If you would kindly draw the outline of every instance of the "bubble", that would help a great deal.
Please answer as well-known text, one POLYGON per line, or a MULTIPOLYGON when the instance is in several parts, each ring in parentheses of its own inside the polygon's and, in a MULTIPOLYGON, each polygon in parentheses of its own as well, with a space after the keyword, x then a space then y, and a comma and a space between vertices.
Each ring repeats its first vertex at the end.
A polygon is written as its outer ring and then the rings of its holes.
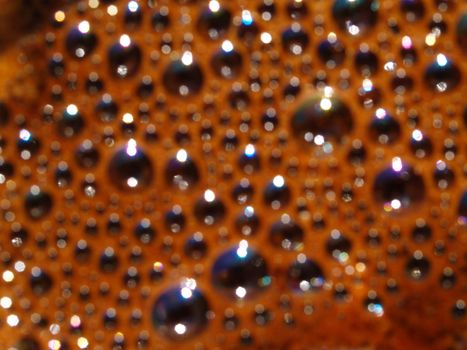
POLYGON ((295 20, 306 17, 309 13, 309 9, 307 4, 305 1, 297 0, 289 0, 286 6, 286 10, 289 17, 295 20))
POLYGON ((357 52, 354 57, 354 65, 362 75, 367 76, 374 74, 378 71, 379 66, 379 62, 378 55, 369 49, 368 46, 361 46, 357 52))
POLYGON ((298 223, 291 219, 288 214, 282 214, 280 219, 271 225, 269 232, 269 239, 273 246, 281 248, 287 250, 302 250, 303 246, 304 232, 302 228, 298 223))
POLYGON ((182 208, 178 205, 174 205, 165 215, 165 225, 168 230, 173 233, 177 233, 183 230, 185 226, 186 222, 186 217, 182 210, 182 208))
POLYGON ((209 310, 209 305, 202 291, 198 288, 194 279, 186 279, 178 286, 170 288, 162 292, 157 298, 152 308, 152 322, 154 326, 163 336, 172 340, 182 340, 191 338, 205 330, 208 324, 207 314, 209 310))
POLYGON ((193 159, 189 156, 186 150, 181 149, 177 151, 176 156, 168 161, 166 165, 165 172, 165 176, 167 183, 172 185, 182 190, 185 190, 198 183, 200 177, 198 168, 196 164, 193 159))
POLYGON ((448 164, 441 160, 438 160, 435 165, 435 168, 433 172, 433 176, 434 180, 438 187, 439 188, 444 190, 445 189, 452 185, 455 179, 455 175, 453 171, 448 165, 448 164))
POLYGON ((344 44, 340 41, 334 33, 329 33, 326 39, 320 42, 317 49, 318 57, 325 63, 328 68, 333 68, 343 63, 346 56, 346 52, 344 44))
POLYGON ((5 102, 1 101, 0 102, 0 126, 4 126, 9 122, 10 116, 10 112, 9 108, 5 102))
POLYGON ((247 10, 242 10, 242 19, 240 25, 238 26, 237 33, 238 38, 243 41, 247 45, 251 45, 254 41, 259 33, 259 29, 257 24, 254 20, 253 16, 251 12, 247 10))
POLYGON ((248 241, 242 240, 238 245, 224 252, 217 257, 212 267, 212 274, 211 280, 213 285, 221 291, 233 298, 237 298, 241 299, 253 297, 270 285, 271 280, 268 274, 268 268, 265 260, 261 255, 248 245, 248 241))
POLYGON ((401 132, 401 128, 399 122, 391 115, 385 110, 379 107, 376 111, 369 126, 370 131, 370 135, 373 140, 377 141, 382 144, 388 144, 392 143, 398 139, 401 132))
POLYGON ((457 23, 456 30, 457 42, 461 49, 465 52, 467 51, 467 12, 464 12, 462 15, 461 14, 457 23))
POLYGON ((342 263, 346 262, 349 258, 349 254, 351 250, 352 246, 352 242, 337 229, 333 229, 330 234, 326 242, 326 249, 328 253, 334 258, 342 263))
POLYGON ((423 158, 431 155, 433 151, 433 145, 431 139, 420 130, 416 129, 412 131, 410 142, 410 148, 413 154, 418 158, 423 158))
POLYGON ((31 274, 29 282, 31 288, 34 294, 39 296, 44 294, 48 292, 52 287, 53 283, 51 276, 46 272, 38 267, 32 267, 31 274))
POLYGON ((93 143, 89 140, 83 141, 75 152, 75 158, 79 166, 86 168, 92 168, 97 166, 100 159, 100 155, 98 150, 93 143))
POLYGON ((352 35, 358 35, 368 31, 377 24, 378 16, 378 8, 379 6, 378 1, 372 0, 335 0, 332 9, 332 16, 342 30, 346 31, 352 35))
POLYGON ((285 30, 282 34, 282 46, 285 51, 294 55, 302 55, 307 48, 309 44, 309 38, 308 34, 304 31, 298 23, 294 23, 292 26, 285 30))
POLYGON ((199 32, 203 35, 211 39, 217 39, 226 34, 226 33, 230 26, 231 18, 231 14, 229 10, 224 7, 216 0, 210 0, 208 6, 203 8, 197 20, 196 26, 199 32))
POLYGON ((174 60, 168 64, 164 71, 162 79, 164 86, 168 92, 175 95, 186 96, 193 95, 199 93, 203 86, 204 80, 204 76, 200 65, 194 60, 191 52, 185 51, 180 59, 174 60))
POLYGON ((222 43, 221 49, 214 54, 211 59, 211 66, 216 74, 221 77, 228 79, 232 79, 238 76, 241 71, 243 63, 243 59, 241 53, 236 50, 233 45, 230 41, 227 40, 222 43))
POLYGON ((35 137, 29 130, 25 129, 21 129, 19 133, 16 145, 21 158, 27 160, 29 159, 38 152, 41 146, 40 140, 35 137))
POLYGON ((464 191, 461 197, 460 198, 459 203, 457 209, 458 217, 458 221, 462 224, 467 224, 467 190, 464 190, 464 191))
POLYGON ((454 62, 448 58, 443 54, 438 54, 436 60, 427 67, 424 74, 424 80, 427 87, 437 92, 444 92, 449 91, 453 89, 459 85, 462 76, 461 72, 455 62, 454 62))
POLYGON ((31 219, 35 220, 39 220, 47 216, 52 208, 53 204, 52 198, 50 194, 40 189, 37 185, 32 185, 25 197, 24 202, 24 208, 27 214, 31 219))
POLYGON ((290 200, 291 196, 291 192, 289 187, 286 183, 284 178, 280 175, 276 175, 265 187, 263 193, 263 198, 264 202, 272 208, 276 210, 282 208, 288 204, 290 200))
POLYGON ((432 235, 432 230, 430 226, 422 219, 417 219, 415 227, 412 230, 412 238, 415 242, 419 243, 423 243, 431 239, 432 235))
POLYGON ((429 260, 423 256, 420 251, 416 251, 411 259, 410 258, 406 264, 406 270, 409 277, 415 280, 420 280, 425 278, 428 274, 430 270, 431 264, 429 260))
POLYGON ((291 120, 291 125, 294 135, 311 143, 314 138, 320 135, 326 139, 329 138, 333 140, 340 141, 353 130, 353 120, 351 110, 342 99, 334 95, 331 88, 327 86, 322 94, 312 96, 307 99, 295 110, 291 120))
POLYGON ((156 231, 154 227, 152 225, 150 220, 146 218, 144 218, 138 223, 134 229, 134 234, 140 242, 144 244, 148 244, 151 243, 156 235, 156 231))
POLYGON ((105 93, 96 105, 95 110, 96 114, 101 121, 107 122, 111 121, 115 119, 118 113, 119 109, 117 103, 112 99, 111 95, 105 93))
POLYGON ((194 214, 197 220, 207 225, 212 225, 221 221, 224 217, 226 213, 226 209, 222 201, 216 195, 212 190, 209 189, 204 192, 203 196, 196 201, 194 208, 194 214))
POLYGON ((165 6, 162 6, 158 11, 154 12, 151 21, 153 28, 157 31, 155 32, 160 32, 168 28, 171 22, 169 12, 169 8, 165 6))
POLYGON ((208 249, 208 245, 201 232, 196 232, 185 241, 184 248, 184 254, 193 259, 199 259, 203 258, 206 254, 208 249))
POLYGON ((288 285, 292 290, 299 292, 305 292, 318 290, 322 288, 324 284, 325 280, 323 272, 321 267, 314 261, 308 258, 303 254, 299 254, 296 259, 290 266, 287 273, 288 285))
POLYGON ((126 78, 135 75, 138 71, 141 64, 142 54, 141 50, 137 44, 126 34, 122 34, 118 42, 117 42, 110 47, 107 54, 110 72, 114 76, 120 78, 126 78))
POLYGON ((126 27, 132 29, 134 29, 141 25, 141 24, 143 17, 142 7, 139 5, 137 1, 132 0, 128 2, 125 9, 124 16, 124 22, 126 27))
POLYGON ((235 227, 240 234, 247 236, 254 235, 259 228, 260 224, 260 218, 255 212, 254 208, 251 206, 246 206, 239 215, 238 214, 235 220, 235 227))
POLYGON ((401 0, 400 3, 400 9, 401 11, 404 15, 407 21, 412 22, 419 20, 424 17, 425 13, 425 6, 422 0, 401 0))
POLYGON ((149 186, 153 179, 153 167, 151 159, 147 155, 137 144, 135 140, 130 139, 124 147, 116 151, 110 160, 108 167, 108 174, 112 184, 121 190, 135 190, 145 188, 149 186))
POLYGON ((89 22, 85 20, 83 20, 76 26, 70 29, 67 35, 66 40, 66 48, 68 52, 72 57, 80 59, 84 58, 92 53, 96 47, 98 42, 97 35, 93 31, 89 22))
POLYGON ((27 336, 20 339, 20 340, 15 343, 14 348, 13 350, 40 350, 41 348, 39 343, 34 338, 27 336))
POLYGON ((102 272, 107 273, 111 273, 116 271, 119 265, 119 259, 115 252, 113 248, 109 247, 106 247, 100 257, 99 262, 99 267, 102 272))
POLYGON ((415 204, 422 202, 425 197, 425 186, 423 177, 416 172, 410 165, 403 163, 399 157, 394 157, 391 166, 379 172, 374 181, 373 186, 373 197, 377 202, 383 204, 385 212, 390 212, 408 208, 415 204))

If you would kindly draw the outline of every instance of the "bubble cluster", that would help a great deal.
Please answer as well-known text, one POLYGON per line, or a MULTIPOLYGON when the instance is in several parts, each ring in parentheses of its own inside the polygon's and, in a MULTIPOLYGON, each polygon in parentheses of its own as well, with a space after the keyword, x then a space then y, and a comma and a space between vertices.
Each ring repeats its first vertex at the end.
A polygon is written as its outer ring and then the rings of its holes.
POLYGON ((467 224, 466 107, 464 95, 467 26, 465 5, 455 1, 297 0, 222 1, 218 0, 86 0, 57 2, 40 28, 31 37, 11 48, 21 69, 0 104, 0 176, 1 240, 0 344, 7 349, 180 349, 301 348, 307 344, 317 348, 462 349, 465 334, 465 239, 467 224), (27 80, 33 74, 37 87, 27 80))

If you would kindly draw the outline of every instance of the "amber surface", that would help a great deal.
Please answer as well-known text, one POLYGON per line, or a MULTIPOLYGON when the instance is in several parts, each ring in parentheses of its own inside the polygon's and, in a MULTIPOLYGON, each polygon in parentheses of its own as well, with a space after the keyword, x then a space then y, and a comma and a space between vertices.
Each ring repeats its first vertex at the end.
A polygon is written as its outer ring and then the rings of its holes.
POLYGON ((461 0, 363 1, 288 0, 186 1, 109 1, 85 0, 47 3, 0 1, 0 96, 3 102, 0 111, 0 349, 304 349, 463 349, 467 348, 465 306, 467 294, 467 228, 466 2, 461 0), (161 324, 153 321, 154 307, 164 318, 161 295, 182 283, 187 301, 200 291, 206 300, 177 316, 187 323, 161 324), (315 263, 313 279, 290 280, 290 266, 306 257, 315 263), (225 253, 233 248, 239 258, 246 253, 245 243, 256 252, 253 267, 221 270, 234 264, 225 253), (169 221, 166 214, 175 208, 184 211, 184 221, 169 221), (248 181, 252 194, 234 197, 234 189, 248 181), (377 65, 366 56, 355 63, 359 51, 375 53, 377 65), (102 254, 113 252, 119 261, 102 263, 102 254), (332 6, 350 6, 344 15, 332 6), (70 39, 72 28, 80 32, 70 39), (117 108, 109 105, 109 95, 117 108))

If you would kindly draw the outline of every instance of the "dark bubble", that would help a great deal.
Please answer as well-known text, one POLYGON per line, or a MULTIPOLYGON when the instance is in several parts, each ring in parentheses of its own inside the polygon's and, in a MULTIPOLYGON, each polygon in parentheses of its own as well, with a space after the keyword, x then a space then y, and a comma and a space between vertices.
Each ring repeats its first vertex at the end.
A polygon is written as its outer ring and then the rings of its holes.
POLYGON ((173 233, 177 233, 183 230, 186 224, 186 217, 182 209, 179 205, 174 205, 165 215, 165 225, 168 230, 173 233))
POLYGON ((349 255, 352 248, 352 242, 338 230, 334 228, 331 232, 326 242, 326 250, 332 257, 341 262, 345 262, 349 259, 349 255))
POLYGON ((14 173, 15 169, 12 163, 11 163, 7 161, 2 157, 0 157, 0 184, 4 183, 6 180, 6 179, 11 177, 14 173))
POLYGON ((462 74, 456 63, 442 54, 438 54, 436 60, 427 67, 424 74, 424 81, 426 86, 430 89, 438 92, 442 92, 449 91, 453 89, 458 86, 462 78, 462 74))
POLYGON ((255 212, 254 208, 250 206, 245 207, 240 214, 238 214, 235 220, 235 227, 240 234, 247 236, 254 235, 257 231, 260 225, 260 218, 255 212))
POLYGON ((85 168, 92 168, 97 166, 100 159, 100 155, 98 150, 93 143, 89 140, 83 141, 75 152, 75 158, 79 166, 85 168))
POLYGON ((90 95, 95 94, 99 92, 103 89, 104 85, 103 81, 96 72, 91 72, 88 77, 85 83, 86 90, 90 95))
POLYGON ((21 129, 19 133, 16 145, 21 158, 26 160, 29 159, 39 151, 41 143, 31 132, 26 129, 21 129))
POLYGON ((264 202, 272 208, 276 210, 282 208, 288 204, 290 200, 291 196, 291 192, 289 186, 285 183, 285 179, 282 176, 278 175, 274 177, 274 179, 265 186, 263 193, 263 198, 264 202))
POLYGON ((423 243, 431 239, 432 235, 432 230, 430 226, 422 219, 418 219, 415 226, 412 230, 412 238, 415 242, 419 243, 423 243))
POLYGON ((204 76, 200 66, 193 58, 192 53, 188 51, 185 51, 180 59, 174 60, 168 64, 164 71, 162 79, 164 86, 171 94, 183 96, 193 95, 199 93, 203 86, 204 80, 204 76))
POLYGON ((41 347, 39 343, 34 338, 27 336, 21 339, 15 343, 14 348, 13 350, 41 350, 41 347))
POLYGON ((184 251, 185 255, 193 259, 199 259, 203 258, 206 254, 208 249, 208 245, 201 232, 196 232, 185 241, 184 247, 184 251))
POLYGON ((240 155, 237 163, 239 168, 243 170, 245 173, 250 174, 254 172, 259 170, 261 166, 261 160, 258 153, 257 154, 256 147, 252 144, 248 144, 240 155))
POLYGON ((269 230, 269 240, 273 246, 287 250, 299 250, 303 249, 304 241, 304 232, 301 226, 291 218, 288 214, 283 214, 278 221, 272 224, 269 230))
POLYGON ((109 247, 107 247, 101 255, 99 261, 99 267, 102 272, 107 273, 111 273, 117 270, 117 269, 119 265, 119 260, 113 248, 109 247))
POLYGON ((462 223, 467 224, 467 190, 464 190, 464 191, 459 201, 458 208, 457 206, 457 211, 459 219, 459 222, 462 223))
POLYGON ((83 58, 87 56, 92 53, 96 46, 98 41, 97 35, 92 31, 89 21, 81 21, 77 26, 72 28, 68 33, 66 39, 66 48, 68 52, 72 57, 79 58, 83 58))
POLYGON ((228 79, 232 79, 238 76, 242 69, 243 59, 241 53, 236 50, 231 42, 226 40, 222 43, 222 47, 212 56, 211 61, 211 66, 216 74, 221 77, 228 79))
POLYGON ((108 59, 110 72, 114 77, 124 78, 132 76, 138 72, 141 63, 142 55, 141 49, 139 47, 128 35, 125 34, 120 37, 119 41, 110 47, 108 51, 108 59))
POLYGON ((253 249, 249 247, 247 241, 242 240, 238 245, 226 251, 218 256, 215 261, 212 268, 212 275, 211 279, 214 286, 231 297, 240 299, 252 297, 269 286, 270 282, 267 265, 265 259, 257 252, 253 249))
POLYGON ((467 52, 467 12, 464 12, 459 18, 458 22, 457 23, 456 30, 457 42, 461 49, 465 52, 467 52))
POLYGON ((65 65, 63 56, 59 53, 55 53, 49 61, 48 68, 50 74, 55 77, 59 77, 63 75, 65 71, 65 65))
POLYGON ((7 124, 10 118, 10 112, 9 108, 6 103, 5 103, 2 101, 0 101, 0 126, 3 126, 7 124))
POLYGON ((160 9, 153 14, 151 21, 153 28, 158 32, 160 32, 164 30, 169 27, 170 23, 171 23, 169 13, 169 8, 163 5, 160 9))
POLYGON ((439 188, 444 190, 445 189, 452 185, 455 179, 455 174, 453 170, 448 166, 448 164, 441 160, 438 160, 435 165, 435 168, 433 172, 433 178, 438 187, 439 188))
POLYGON ((70 138, 80 134, 85 125, 84 120, 77 106, 73 104, 69 104, 65 109, 62 114, 61 118, 58 120, 57 125, 58 132, 62 137, 70 138))
POLYGON ((346 50, 344 44, 339 40, 337 38, 334 33, 328 35, 326 39, 320 42, 317 49, 318 56, 321 60, 329 68, 333 68, 343 63, 345 59, 346 55, 346 50))
POLYGON ((129 1, 125 9, 124 16, 124 22, 126 27, 132 29, 134 29, 141 25, 142 20, 143 18, 143 14, 142 7, 135 1, 129 1))
POLYGON ((421 254, 418 250, 406 263, 406 269, 407 275, 411 278, 415 280, 420 280, 426 277, 430 271, 431 265, 430 261, 421 254))
POLYGON ((229 28, 231 20, 231 15, 230 11, 223 7, 221 5, 218 1, 211 1, 208 7, 204 7, 201 11, 196 24, 198 31, 203 35, 211 39, 217 39, 225 34, 229 28))
POLYGON ((73 179, 73 175, 67 163, 62 161, 58 164, 56 169, 55 172, 55 182, 60 189, 69 185, 73 179))
POLYGON ((374 140, 382 144, 390 144, 397 140, 401 133, 401 128, 399 122, 391 115, 385 110, 379 107, 375 113, 369 126, 370 133, 370 137, 374 140))
POLYGON ((361 86, 358 90, 358 96, 360 104, 364 107, 368 109, 372 108, 380 103, 382 99, 382 92, 378 87, 374 86, 370 79, 364 79, 361 86))
POLYGON ((404 15, 407 21, 412 22, 413 22, 420 19, 424 17, 425 13, 425 6, 423 2, 423 0, 401 0, 400 3, 400 9, 401 11, 404 15))
POLYGON ((318 263, 308 258, 304 255, 300 254, 294 262, 290 266, 287 272, 288 285, 292 290, 300 292, 306 292, 320 289, 324 284, 325 280, 324 275, 322 269, 318 263))
POLYGON ((219 222, 223 219, 226 213, 226 209, 223 203, 216 195, 212 190, 206 190, 201 198, 197 200, 194 206, 194 213, 195 217, 198 221, 203 223, 207 225, 212 225, 219 222))
POLYGON ((154 326, 163 336, 173 340, 181 340, 190 338, 202 332, 208 326, 208 317, 209 306, 205 297, 193 279, 185 279, 178 287, 174 287, 167 290, 160 294, 153 305, 151 317, 154 326))
POLYGON ((146 218, 144 218, 138 223, 134 229, 134 234, 137 239, 142 243, 144 244, 148 244, 152 242, 155 237, 156 233, 155 229, 152 225, 150 220, 146 218))
POLYGON ((339 141, 353 129, 353 120, 351 110, 339 97, 325 95, 313 96, 301 103, 294 113, 291 120, 292 130, 296 136, 309 142, 313 141, 314 137, 319 135, 339 141))
POLYGON ((243 178, 238 184, 233 187, 232 192, 232 197, 236 202, 240 204, 244 204, 250 202, 253 196, 254 192, 254 188, 247 178, 243 178))
POLYGON ((433 145, 430 138, 422 133, 422 131, 416 129, 411 133, 410 144, 410 148, 413 154, 418 158, 423 158, 432 154, 433 150, 433 145))
POLYGON ((388 212, 395 211, 409 207, 413 204, 417 204, 423 201, 425 197, 425 187, 423 177, 417 173, 412 167, 403 163, 400 158, 396 157, 392 161, 392 165, 378 173, 373 184, 373 196, 376 201, 384 205, 384 210, 388 212))
POLYGON ((363 163, 366 160, 367 154, 366 148, 364 146, 362 141, 358 139, 357 139, 352 142, 352 146, 347 155, 347 159, 353 164, 355 165, 359 165, 363 163))
POLYGON ((194 185, 198 183, 200 177, 198 168, 195 162, 188 154, 184 149, 180 149, 177 153, 175 157, 169 160, 166 165, 165 172, 165 178, 167 183, 173 185, 178 188, 184 190, 189 188, 194 185))
POLYGON ((368 31, 377 24, 378 16, 378 8, 379 6, 378 1, 372 0, 335 0, 332 9, 332 14, 334 19, 342 30, 348 31, 351 35, 357 35, 363 32, 367 32, 368 31))
POLYGON ((49 213, 52 208, 53 204, 52 198, 50 194, 40 189, 38 186, 34 185, 29 190, 25 197, 24 204, 24 208, 27 214, 30 218, 34 220, 38 220, 44 218, 49 213))
POLYGON ((309 13, 309 9, 307 4, 306 1, 289 0, 286 6, 286 10, 289 17, 295 20, 306 17, 309 13))
POLYGON ((148 187, 151 183, 153 179, 153 167, 151 159, 146 154, 143 149, 140 148, 132 138, 126 145, 126 146, 116 151, 110 160, 108 167, 108 174, 111 181, 115 186, 121 190, 134 190, 148 187))
POLYGON ((107 122, 111 121, 115 119, 118 113, 119 109, 117 103, 112 99, 111 95, 107 94, 104 94, 97 104, 95 108, 95 111, 98 118, 103 121, 107 122))
POLYGON ((52 278, 49 274, 38 267, 32 267, 31 274, 29 282, 31 288, 34 294, 39 296, 44 294, 48 292, 51 288, 53 284, 52 278))
POLYGON ((374 74, 378 71, 379 63, 378 55, 364 46, 363 48, 361 47, 354 57, 354 65, 362 75, 367 76, 374 74))
POLYGON ((298 23, 294 23, 292 26, 285 30, 282 34, 282 46, 285 51, 292 54, 296 55, 300 55, 304 53, 309 44, 309 38, 308 34, 304 31, 298 23))
POLYGON ((253 14, 247 10, 242 10, 242 19, 240 25, 238 26, 237 33, 238 38, 247 45, 251 45, 255 41, 256 37, 259 33, 259 28, 256 22, 253 18, 253 14))

